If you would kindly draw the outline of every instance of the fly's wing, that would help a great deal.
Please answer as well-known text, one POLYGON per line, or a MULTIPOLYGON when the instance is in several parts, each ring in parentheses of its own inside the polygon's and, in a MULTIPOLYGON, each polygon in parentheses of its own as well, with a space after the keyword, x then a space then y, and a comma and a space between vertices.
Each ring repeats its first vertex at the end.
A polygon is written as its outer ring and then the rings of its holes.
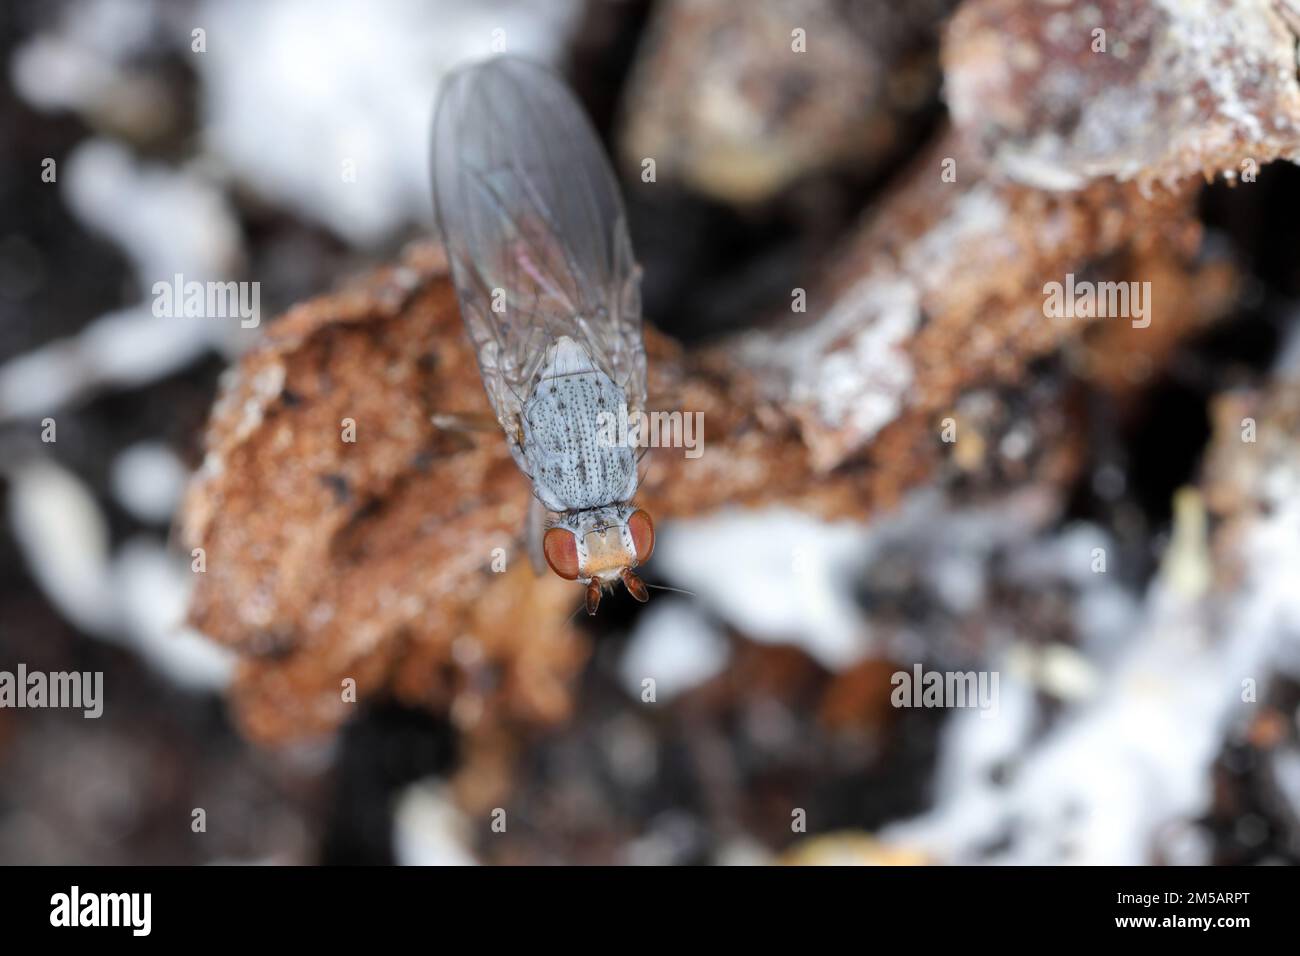
POLYGON ((500 57, 457 70, 444 80, 434 123, 433 164, 434 193, 440 230, 448 253, 464 319, 475 346, 488 396, 521 465, 519 421, 548 345, 565 335, 585 347, 596 365, 622 387, 631 411, 644 408, 646 367, 641 330, 638 269, 634 261, 617 183, 589 121, 563 82, 546 68, 515 57, 500 57))

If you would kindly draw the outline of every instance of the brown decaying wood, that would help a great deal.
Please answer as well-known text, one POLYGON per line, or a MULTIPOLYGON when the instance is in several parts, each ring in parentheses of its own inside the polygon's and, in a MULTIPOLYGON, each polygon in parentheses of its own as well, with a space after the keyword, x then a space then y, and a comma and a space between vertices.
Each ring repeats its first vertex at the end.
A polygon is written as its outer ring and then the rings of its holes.
MULTIPOLYGON (((413 245, 402 262, 293 309, 269 327, 266 340, 233 368, 211 416, 205 462, 189 490, 180 525, 186 546, 205 550, 190 613, 197 628, 243 655, 232 697, 243 728, 258 740, 280 740, 330 731, 354 712, 343 685, 354 679, 361 702, 385 694, 447 714, 477 741, 502 740, 502 728, 549 724, 570 713, 572 682, 590 650, 569 624, 582 590, 551 575, 534 576, 521 547, 530 491, 497 433, 435 426, 433 416, 481 418, 488 408, 438 246, 413 245), (355 442, 343 441, 347 419, 355 426, 355 442)), ((861 223, 822 275, 808 277, 808 312, 756 321, 754 331, 692 353, 647 328, 651 406, 704 414, 704 454, 689 460, 674 448, 652 451, 640 501, 659 522, 731 507, 778 503, 830 517, 866 518, 925 481, 978 472, 1061 486, 1074 476, 1081 454, 1067 427, 1045 435, 1030 464, 1000 462, 997 441, 976 455, 940 441, 940 425, 973 391, 1014 392, 1035 382, 1034 361, 1064 352, 1077 376, 1119 393, 1160 363, 1179 339, 1220 313, 1231 283, 1225 268, 1194 263, 1200 239, 1191 184, 1150 191, 1103 177, 1069 193, 1045 191, 1007 178, 995 136, 1012 141, 1036 121, 1015 116, 979 133, 942 131, 861 223), (1125 319, 1057 320, 1043 315, 1043 285, 1073 272, 1078 278, 1151 281, 1152 327, 1133 330, 1125 319)), ((949 33, 950 88, 968 81, 964 47, 997 18, 998 4, 976 2, 949 33)), ((1145 180, 1164 181, 1227 155, 1217 152, 1180 164, 1156 156, 1145 180)), ((1034 415, 1068 415, 1065 385, 1025 404, 1034 415)))

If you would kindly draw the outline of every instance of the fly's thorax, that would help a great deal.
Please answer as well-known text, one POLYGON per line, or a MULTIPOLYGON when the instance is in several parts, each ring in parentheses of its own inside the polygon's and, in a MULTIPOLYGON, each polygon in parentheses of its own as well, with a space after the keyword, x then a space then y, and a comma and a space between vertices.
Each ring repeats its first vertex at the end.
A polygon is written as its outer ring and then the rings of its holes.
POLYGON ((569 337, 562 337, 547 349, 532 390, 523 406, 523 451, 538 499, 553 512, 590 511, 628 500, 637 492, 636 449, 631 443, 610 440, 610 423, 627 419, 627 405, 623 389, 598 368, 582 346, 569 337))

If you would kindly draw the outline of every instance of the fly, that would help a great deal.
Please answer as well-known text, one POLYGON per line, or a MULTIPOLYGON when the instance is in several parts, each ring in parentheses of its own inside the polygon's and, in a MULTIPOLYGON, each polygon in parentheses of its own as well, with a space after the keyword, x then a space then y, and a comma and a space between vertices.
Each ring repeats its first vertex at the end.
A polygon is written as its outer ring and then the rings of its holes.
POLYGON ((646 586, 632 570, 649 558, 655 542, 652 518, 633 503, 638 483, 635 431, 626 443, 610 442, 608 421, 641 421, 646 397, 646 363, 641 327, 639 280, 617 183, 593 129, 573 95, 554 72, 524 59, 505 55, 458 69, 444 80, 435 115, 432 159, 435 208, 465 324, 474 345, 485 389, 515 462, 532 482, 534 496, 552 515, 541 542, 546 562, 558 576, 585 584, 587 613, 595 614, 603 590, 621 580, 637 601, 647 601, 646 586))

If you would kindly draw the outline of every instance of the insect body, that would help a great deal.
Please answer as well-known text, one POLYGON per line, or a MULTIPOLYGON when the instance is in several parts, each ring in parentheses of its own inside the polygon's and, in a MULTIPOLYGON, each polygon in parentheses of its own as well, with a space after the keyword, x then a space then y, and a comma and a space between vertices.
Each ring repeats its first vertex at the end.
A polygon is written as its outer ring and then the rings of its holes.
POLYGON ((587 612, 594 614, 603 588, 621 579, 637 600, 646 601, 646 587, 632 570, 650 556, 655 535, 649 514, 631 504, 638 484, 635 430, 625 441, 611 441, 611 421, 640 421, 646 394, 646 365, 641 331, 639 279, 616 182, 592 128, 572 94, 550 70, 517 57, 498 57, 454 71, 444 82, 434 122, 433 177, 436 210, 466 326, 475 347, 486 391, 515 461, 533 483, 534 496, 555 516, 543 538, 544 559, 560 577, 585 583, 587 612))

